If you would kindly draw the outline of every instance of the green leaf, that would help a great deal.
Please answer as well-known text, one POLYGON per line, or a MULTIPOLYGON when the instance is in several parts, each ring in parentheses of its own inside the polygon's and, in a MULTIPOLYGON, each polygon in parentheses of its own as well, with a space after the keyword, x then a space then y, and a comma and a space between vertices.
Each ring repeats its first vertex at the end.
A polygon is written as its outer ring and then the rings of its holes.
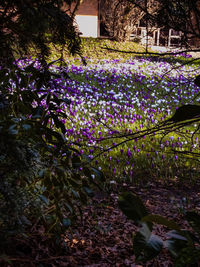
POLYGON ((167 237, 170 238, 164 242, 165 247, 168 248, 169 252, 173 255, 171 256, 178 257, 182 249, 186 247, 188 242, 187 238, 183 235, 181 235, 181 233, 174 230, 167 233, 167 237))
POLYGON ((184 247, 180 252, 175 262, 174 266, 177 267, 194 266, 195 263, 195 266, 199 266, 198 263, 200 259, 200 250, 194 247, 184 247))
POLYGON ((39 106, 38 107, 34 109, 34 116, 33 114, 32 118, 35 119, 39 118, 39 120, 42 116, 45 110, 43 107, 39 106))
POLYGON ((31 129, 31 125, 27 124, 24 124, 22 125, 23 129, 27 131, 31 129))
POLYGON ((198 77, 197 75, 195 79, 194 82, 195 85, 200 87, 200 75, 198 75, 198 77))
POLYGON ((20 83, 20 87, 25 88, 27 88, 29 80, 28 81, 28 76, 24 75, 21 74, 20 76, 21 80, 20 83))
POLYGON ((186 218, 189 223, 194 229, 197 233, 200 233, 200 215, 193 211, 189 212, 187 212, 185 218, 186 216, 186 218))
POLYGON ((87 196, 87 194, 83 191, 79 191, 79 192, 81 203, 86 204, 88 199, 87 196))
POLYGON ((95 174, 98 179, 102 182, 102 181, 106 181, 105 180, 103 172, 93 167, 91 169, 95 174))
POLYGON ((53 97, 52 101, 54 102, 59 106, 61 105, 59 104, 63 101, 60 99, 55 95, 53 95, 53 97))
POLYGON ((20 122, 20 118, 13 118, 10 120, 17 124, 18 123, 20 122))
POLYGON ((63 102, 69 105, 69 103, 70 105, 72 101, 70 99, 66 98, 62 99, 62 101, 63 102))
POLYGON ((90 163, 91 161, 91 160, 87 155, 83 154, 84 157, 87 162, 90 163))
POLYGON ((46 169, 41 169, 38 173, 39 177, 42 178, 44 177, 46 169))
POLYGON ((22 215, 21 218, 20 218, 24 225, 25 224, 30 226, 33 224, 31 222, 26 216, 22 215))
POLYGON ((78 192, 72 189, 71 190, 72 192, 75 197, 75 198, 80 199, 80 196, 78 192))
POLYGON ((91 171, 88 167, 84 167, 83 170, 84 175, 89 178, 91 177, 91 171))
POLYGON ((69 227, 71 224, 71 220, 68 218, 64 218, 62 222, 65 227, 69 227))
POLYGON ((81 161, 79 156, 75 155, 73 155, 72 158, 72 167, 75 168, 79 167, 81 165, 81 161))
POLYGON ((156 257, 161 251, 163 247, 163 242, 161 238, 151 233, 151 232, 147 224, 145 223, 144 223, 141 228, 139 232, 137 232, 135 236, 133 238, 133 247, 134 253, 136 257, 136 262, 146 262, 156 257))
POLYGON ((26 67, 24 68, 26 69, 24 69, 26 73, 32 73, 36 71, 39 72, 35 67, 34 69, 34 66, 35 62, 33 62, 26 67))
POLYGON ((86 192, 88 196, 93 197, 94 196, 94 192, 89 188, 85 186, 83 188, 85 192, 86 192))
POLYGON ((126 216, 136 222, 140 222, 142 218, 148 215, 146 208, 141 200, 137 195, 127 192, 126 192, 119 196, 118 203, 120 208, 126 216))
POLYGON ((68 211, 69 210, 72 214, 73 212, 73 208, 72 208, 70 204, 69 206, 69 204, 65 202, 64 204, 68 211))
POLYGON ((49 205, 49 200, 43 195, 39 195, 40 199, 47 205, 49 205))
POLYGON ((177 232, 176 230, 173 230, 169 232, 168 231, 167 236, 174 239, 187 241, 187 239, 184 235, 184 232, 182 235, 181 232, 177 232))
POLYGON ((61 134, 47 127, 43 127, 42 130, 45 135, 45 136, 49 142, 53 142, 52 141, 53 136, 58 141, 62 143, 64 143, 66 140, 63 134, 61 134))
POLYGON ((195 105, 187 104, 189 105, 184 105, 178 108, 175 113, 169 120, 175 122, 179 122, 192 119, 200 116, 200 105, 195 105))
POLYGON ((51 99, 51 95, 50 92, 47 96, 46 104, 49 105, 51 99))
POLYGON ((81 184, 80 177, 79 180, 77 179, 69 178, 67 179, 70 184, 75 188, 80 188, 81 184))
POLYGON ((14 124, 10 126, 8 130, 9 134, 16 135, 18 134, 18 130, 16 129, 15 129, 17 125, 15 124, 14 124))
POLYGON ((171 221, 159 215, 149 214, 151 215, 148 215, 142 218, 142 221, 146 222, 150 222, 160 224, 174 230, 180 231, 181 230, 179 226, 173 221, 171 221))

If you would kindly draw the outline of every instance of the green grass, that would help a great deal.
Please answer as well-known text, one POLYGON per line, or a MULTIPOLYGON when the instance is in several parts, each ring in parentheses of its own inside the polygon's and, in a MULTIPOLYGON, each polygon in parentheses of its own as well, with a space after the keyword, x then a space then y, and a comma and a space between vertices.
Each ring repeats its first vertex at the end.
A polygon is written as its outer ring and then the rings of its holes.
POLYGON ((131 41, 128 41, 120 43, 116 41, 114 41, 107 39, 102 39, 86 38, 82 38, 82 46, 83 56, 87 58, 94 59, 100 59, 98 60, 104 59, 125 60, 128 58, 130 58, 131 54, 126 54, 107 50, 106 48, 110 48, 123 51, 144 52, 145 52, 145 48, 139 44, 136 43, 131 41))
MULTIPOLYGON (((96 61, 105 59, 112 60, 110 59, 123 61, 129 59, 129 58, 134 55, 130 53, 126 54, 107 50, 106 48, 110 48, 119 50, 123 51, 144 52, 145 52, 145 48, 141 45, 132 41, 128 41, 120 43, 116 41, 108 40, 110 39, 94 38, 86 38, 82 37, 81 40, 81 51, 83 56, 87 61, 90 60, 94 60, 96 61)), ((67 51, 65 51, 65 60, 71 62, 78 64, 80 63, 80 58, 79 56, 75 57, 69 55, 67 51)), ((51 58, 53 60, 57 58, 58 50, 59 52, 59 47, 52 47, 51 49, 52 53, 51 58)))
MULTIPOLYGON (((145 140, 141 139, 136 142, 134 140, 127 143, 122 146, 112 149, 94 160, 92 163, 96 168, 101 167, 108 180, 117 179, 124 181, 145 182, 151 179, 159 179, 164 181, 175 180, 183 181, 185 180, 194 181, 198 179, 199 171, 198 162, 192 159, 179 157, 175 161, 173 151, 170 151, 171 141, 169 147, 165 147, 161 152, 160 145, 160 134, 150 138, 147 136, 145 140), (129 160, 127 157, 127 151, 130 146, 133 156, 129 160), (138 152, 133 150, 134 145, 141 150, 138 152), (122 155, 120 149, 125 149, 122 155), (149 153, 149 157, 147 157, 146 153, 149 153), (144 143, 144 149, 141 148, 144 143), (162 158, 163 153, 166 156, 162 158), (151 149, 155 150, 152 153, 151 149), (111 157, 110 161, 107 159, 111 157)), ((89 63, 102 62, 109 60, 115 63, 118 59, 120 63, 126 61, 134 56, 134 54, 126 54, 114 52, 102 49, 102 47, 108 47, 128 51, 141 52, 145 50, 142 46, 133 42, 118 43, 114 41, 103 39, 82 38, 82 49, 83 55, 89 63)), ((128 121, 120 126, 119 125, 113 126, 116 130, 125 131, 127 127, 133 131, 138 128, 140 123, 144 124, 144 129, 152 126, 145 121, 145 116, 141 110, 136 107, 134 112, 142 116, 141 120, 131 126, 128 121)), ((170 82, 171 76, 170 75, 160 78, 160 82, 157 86, 152 85, 152 89, 156 91, 156 99, 162 99, 164 91, 162 82, 170 82)), ((192 59, 181 57, 164 57, 164 61, 172 64, 177 63, 188 63, 192 59)), ((112 88, 116 93, 118 89, 116 85, 131 85, 130 80, 124 79, 123 73, 119 80, 112 84, 112 88)), ((185 91, 185 84, 180 84, 170 93, 175 99, 177 96, 177 90, 181 88, 181 95, 187 99, 187 91, 185 91)), ((87 84, 87 80, 85 74, 76 74, 70 73, 71 78, 82 83, 87 84)), ((113 142, 119 143, 121 139, 111 139, 102 142, 98 145, 104 148, 112 146, 113 142)), ((147 84, 135 83, 135 89, 130 88, 130 92, 134 93, 142 87, 144 93, 148 91, 147 84)), ((102 90, 98 83, 98 80, 91 73, 89 79, 91 85, 95 86, 98 90, 102 90)), ((73 65, 81 65, 80 58, 67 57, 66 60, 73 65)), ((94 136, 98 138, 98 131, 103 131, 104 127, 101 123, 95 127, 95 132, 94 136)), ((78 115, 79 118, 83 117, 90 121, 89 114, 79 110, 78 115)), ((86 139, 83 146, 84 152, 87 156, 89 153, 88 143, 86 139)), ((91 112, 96 113, 101 110, 101 106, 97 105, 91 108, 91 112)), ((165 113, 155 114, 158 121, 165 113)), ((178 133, 172 133, 175 142, 179 135, 178 133)), ((172 103, 171 112, 173 113, 177 104, 172 103)), ((145 71, 145 77, 151 79, 151 74, 145 71)), ((128 111, 123 111, 121 115, 128 115, 128 111)), ((101 151, 97 148, 93 154, 97 154, 101 151)), ((109 69, 106 74, 100 74, 110 77, 109 69)), ((79 120, 74 128, 79 129, 79 120)), ((142 101, 142 94, 138 96, 139 101, 142 101)), ((199 66, 199 61, 195 62, 197 69, 199 66)), ((107 124, 111 124, 111 119, 108 118, 107 124)), ((70 129, 71 125, 71 121, 66 126, 70 129)), ((108 82, 105 88, 109 89, 110 86, 108 82)), ((190 149, 188 136, 188 146, 188 150, 190 149)), ((85 109, 87 109, 87 103, 85 103, 85 109)), ((192 131, 192 126, 188 128, 192 131)), ((169 139, 169 134, 165 139, 169 139)), ((109 113, 113 114, 111 110, 109 113)))
MULTIPOLYGON (((86 59, 97 60, 106 60, 104 59, 111 60, 119 60, 122 62, 127 60, 131 57, 136 57, 134 56, 141 57, 139 56, 144 57, 144 55, 136 54, 135 53, 142 53, 146 52, 146 47, 140 44, 133 41, 119 42, 113 40, 100 38, 90 38, 82 37, 81 40, 81 48, 82 54, 86 59), (121 51, 132 52, 134 53, 121 53, 116 51, 112 51, 106 48, 108 48, 117 50, 121 51)), ((172 62, 176 61, 177 63, 186 64, 200 64, 200 59, 193 59, 196 61, 192 62, 190 58, 186 58, 181 55, 175 58, 167 55, 164 57, 166 62, 172 62)), ((69 62, 74 62, 74 60, 77 64, 79 60, 77 56, 77 58, 72 57, 66 54, 65 55, 65 59, 67 59, 71 61, 69 62)), ((155 53, 156 52, 150 49, 152 48, 148 48, 148 51, 151 52, 155 53)), ((150 56, 157 58, 156 54, 150 56)))

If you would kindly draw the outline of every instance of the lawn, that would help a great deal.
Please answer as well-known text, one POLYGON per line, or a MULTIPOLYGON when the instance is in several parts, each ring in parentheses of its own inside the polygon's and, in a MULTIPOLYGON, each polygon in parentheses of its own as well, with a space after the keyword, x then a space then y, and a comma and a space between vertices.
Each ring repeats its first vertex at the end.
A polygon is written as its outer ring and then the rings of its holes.
POLYGON ((108 52, 102 53, 101 46, 106 45, 121 49, 142 51, 141 47, 130 42, 117 47, 110 41, 103 40, 99 42, 89 39, 89 44, 83 51, 83 55, 88 52, 86 67, 82 64, 80 59, 70 60, 67 72, 71 79, 66 80, 59 83, 62 88, 62 96, 72 100, 70 106, 65 110, 71 120, 66 120, 67 136, 71 142, 81 144, 80 153, 93 165, 104 172, 109 181, 123 180, 136 182, 147 179, 161 179, 166 182, 171 179, 182 180, 187 178, 191 181, 195 181, 199 173, 199 164, 194 155, 198 156, 199 148, 199 134, 197 122, 182 128, 176 127, 168 128, 164 131, 157 131, 157 127, 172 116, 178 107, 187 104, 198 104, 200 100, 198 97, 199 89, 193 82, 196 75, 200 73, 199 68, 199 61, 188 64, 192 59, 186 55, 161 58, 155 57, 147 57, 119 54, 108 52), (95 55, 93 48, 97 47, 95 55))

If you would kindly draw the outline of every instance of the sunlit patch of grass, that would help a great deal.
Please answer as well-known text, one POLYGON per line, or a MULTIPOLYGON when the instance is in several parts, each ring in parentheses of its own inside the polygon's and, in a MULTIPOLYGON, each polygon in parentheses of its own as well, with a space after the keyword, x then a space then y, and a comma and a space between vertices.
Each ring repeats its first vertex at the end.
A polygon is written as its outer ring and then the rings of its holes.
MULTIPOLYGON (((107 39, 97 38, 86 38, 82 37, 81 40, 81 49, 82 55, 86 60, 86 62, 90 63, 90 61, 95 61, 104 60, 109 59, 107 60, 124 61, 131 57, 131 54, 125 54, 114 51, 110 51, 105 48, 110 48, 125 51, 141 52, 145 52, 145 48, 143 46, 132 41, 128 41, 120 43, 118 42, 107 39)), ((79 56, 75 57, 74 56, 70 56, 67 50, 65 50, 64 57, 67 62, 72 63, 78 65, 82 64, 81 58, 79 56)), ((52 46, 51 49, 51 60, 55 60, 57 57, 59 50, 59 46, 52 46)))
POLYGON ((102 39, 86 38, 82 38, 82 42, 83 56, 90 58, 97 59, 112 59, 116 60, 120 59, 121 60, 125 60, 130 57, 130 55, 126 55, 118 53, 119 52, 112 52, 108 50, 105 49, 108 48, 112 48, 117 50, 128 51, 141 52, 145 52, 145 48, 142 46, 138 44, 131 41, 121 42, 114 41, 107 39, 102 39))

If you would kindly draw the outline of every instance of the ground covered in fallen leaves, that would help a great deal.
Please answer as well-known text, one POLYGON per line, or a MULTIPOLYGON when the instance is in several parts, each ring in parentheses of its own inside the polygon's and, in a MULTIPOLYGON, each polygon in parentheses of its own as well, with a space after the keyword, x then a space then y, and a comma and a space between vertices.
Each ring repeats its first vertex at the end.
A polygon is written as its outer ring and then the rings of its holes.
MULTIPOLYGON (((5 256, 1 262, 2 266, 74 266, 89 266, 93 267, 104 266, 116 266, 120 267, 125 266, 137 267, 142 266, 167 266, 165 267, 173 266, 173 262, 169 254, 165 251, 157 258, 147 264, 136 264, 132 247, 132 234, 137 230, 137 226, 131 221, 126 218, 120 210, 117 203, 118 191, 131 191, 139 195, 151 213, 162 215, 170 219, 174 219, 183 228, 189 228, 183 217, 184 211, 195 209, 197 212, 200 208, 200 202, 199 198, 200 194, 199 186, 190 184, 189 186, 183 185, 175 186, 174 184, 148 183, 144 186, 131 186, 125 183, 120 186, 116 185, 110 192, 96 192, 94 197, 90 204, 84 209, 82 219, 76 221, 76 225, 64 235, 64 242, 63 247, 49 242, 48 237, 42 235, 42 228, 34 229, 29 238, 29 242, 21 239, 15 241, 9 249, 10 254, 8 258, 5 256)), ((158 224, 154 230, 156 234, 164 238, 167 230, 158 224)))

